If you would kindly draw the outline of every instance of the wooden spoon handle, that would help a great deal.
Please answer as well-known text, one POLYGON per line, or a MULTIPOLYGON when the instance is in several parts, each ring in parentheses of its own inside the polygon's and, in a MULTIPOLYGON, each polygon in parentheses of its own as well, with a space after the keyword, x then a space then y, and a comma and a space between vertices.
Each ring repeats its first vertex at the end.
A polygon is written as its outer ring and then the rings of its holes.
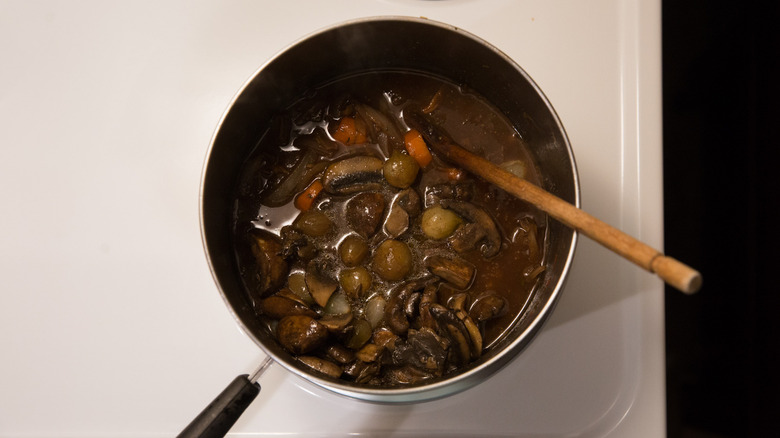
POLYGON ((517 197, 536 206, 564 224, 585 235, 650 272, 656 274, 666 282, 681 291, 690 294, 696 292, 701 286, 702 278, 699 272, 619 230, 598 219, 575 206, 481 157, 470 152, 458 145, 445 133, 428 120, 426 116, 418 112, 405 111, 404 119, 409 126, 419 131, 433 150, 449 161, 478 176, 517 197))

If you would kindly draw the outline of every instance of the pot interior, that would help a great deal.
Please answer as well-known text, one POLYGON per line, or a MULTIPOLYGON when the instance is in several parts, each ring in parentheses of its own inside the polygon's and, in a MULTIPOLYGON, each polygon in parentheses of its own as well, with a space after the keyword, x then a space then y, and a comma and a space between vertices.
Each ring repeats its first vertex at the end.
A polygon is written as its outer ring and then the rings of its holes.
POLYGON ((307 91, 339 78, 373 70, 411 70, 445 78, 454 83, 466 85, 487 99, 511 120, 520 136, 525 140, 542 175, 542 188, 573 204, 579 205, 579 190, 573 154, 563 128, 549 102, 527 74, 503 53, 481 40, 457 28, 425 19, 392 17, 357 20, 322 30, 297 42, 260 68, 238 93, 220 123, 212 141, 204 168, 201 190, 201 226, 204 245, 214 278, 226 302, 243 329, 265 351, 289 370, 329 390, 366 400, 385 402, 411 402, 441 397, 474 385, 504 365, 528 343, 552 310, 565 280, 576 244, 576 233, 553 219, 547 222, 546 274, 535 290, 525 311, 506 336, 493 348, 458 374, 430 384, 406 388, 379 389, 322 378, 313 374, 281 348, 255 314, 240 277, 232 243, 231 220, 233 192, 243 163, 267 128, 271 119, 307 91))

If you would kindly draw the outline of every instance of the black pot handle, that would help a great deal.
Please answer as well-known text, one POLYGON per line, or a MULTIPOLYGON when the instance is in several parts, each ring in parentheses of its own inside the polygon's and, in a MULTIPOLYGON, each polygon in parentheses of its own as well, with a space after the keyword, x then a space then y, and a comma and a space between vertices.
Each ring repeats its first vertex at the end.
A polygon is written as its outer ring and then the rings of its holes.
POLYGON ((260 392, 260 385, 249 381, 248 374, 238 376, 179 434, 177 438, 210 438, 223 437, 234 424, 260 392))
POLYGON ((224 437, 234 424, 260 392, 261 387, 256 381, 262 373, 272 363, 269 357, 251 376, 244 374, 238 376, 176 437, 181 438, 213 438, 224 437))

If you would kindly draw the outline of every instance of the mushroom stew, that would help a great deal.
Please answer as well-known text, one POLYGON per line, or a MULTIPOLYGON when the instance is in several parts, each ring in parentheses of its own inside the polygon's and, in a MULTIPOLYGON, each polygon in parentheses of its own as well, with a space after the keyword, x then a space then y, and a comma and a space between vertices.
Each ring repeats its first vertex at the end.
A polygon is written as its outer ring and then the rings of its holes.
POLYGON ((405 126, 403 112, 410 107, 429 115, 462 146, 537 184, 540 177, 522 138, 504 116, 486 100, 468 89, 430 75, 406 71, 372 71, 337 80, 310 92, 273 120, 239 175, 233 215, 234 248, 249 301, 257 314, 284 349, 316 373, 374 387, 393 387, 425 383, 458 372, 478 360, 520 317, 537 284, 543 280, 547 217, 542 212, 435 156, 419 133, 405 126))

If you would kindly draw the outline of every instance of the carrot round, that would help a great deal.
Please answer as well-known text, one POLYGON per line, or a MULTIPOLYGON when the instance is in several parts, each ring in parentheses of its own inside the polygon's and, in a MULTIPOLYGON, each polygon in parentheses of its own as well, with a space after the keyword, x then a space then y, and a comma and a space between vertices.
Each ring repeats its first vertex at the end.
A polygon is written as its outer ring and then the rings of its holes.
POLYGON ((306 211, 310 209, 314 201, 322 190, 323 186, 322 182, 318 179, 316 179, 302 192, 296 196, 294 203, 295 207, 302 211, 306 211))
POLYGON ((432 161, 432 155, 421 134, 416 129, 412 129, 404 134, 404 139, 405 147, 410 156, 412 156, 418 163, 422 167, 426 167, 432 161))
POLYGON ((353 117, 342 117, 339 121, 338 125, 332 134, 334 139, 346 145, 359 144, 365 143, 367 138, 365 132, 362 131, 353 117))

